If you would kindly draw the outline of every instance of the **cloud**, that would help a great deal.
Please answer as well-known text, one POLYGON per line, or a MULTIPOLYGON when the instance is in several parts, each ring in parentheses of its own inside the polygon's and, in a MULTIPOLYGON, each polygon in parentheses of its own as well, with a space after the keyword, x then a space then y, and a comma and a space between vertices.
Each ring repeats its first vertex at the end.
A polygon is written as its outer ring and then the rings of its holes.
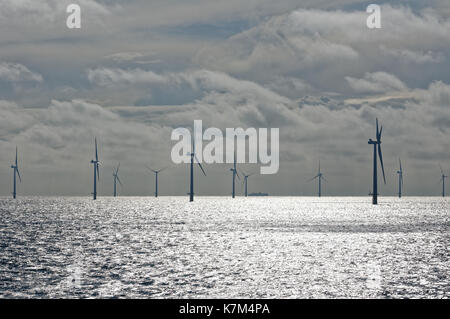
POLYGON ((366 73, 387 72, 405 81, 408 87, 426 86, 433 80, 450 80, 449 76, 443 71, 442 64, 446 62, 445 56, 450 52, 450 21, 441 18, 437 12, 428 10, 414 11, 406 7, 393 7, 389 5, 382 5, 382 29, 372 31, 365 26, 367 15, 364 11, 329 11, 313 9, 301 9, 279 16, 273 17, 267 21, 231 37, 227 41, 217 44, 213 44, 199 51, 194 61, 202 67, 227 73, 262 83, 270 83, 281 77, 300 78, 319 90, 344 94, 353 94, 341 79, 345 77, 362 78, 366 73), (404 63, 409 63, 409 67, 405 68, 404 63))
POLYGON ((388 93, 394 91, 403 91, 408 89, 405 84, 393 75, 383 72, 376 72, 374 73, 366 73, 362 79, 358 79, 350 77, 345 78, 353 90, 359 93, 388 93))
POLYGON ((441 52, 434 52, 430 50, 426 51, 416 51, 404 49, 387 49, 382 46, 381 51, 386 55, 395 57, 399 62, 404 63, 415 63, 419 64, 428 63, 439 63, 444 62, 445 58, 444 54, 441 52))
POLYGON ((0 65, 0 80, 11 82, 21 82, 28 81, 37 82, 41 82, 44 80, 40 74, 32 72, 26 67, 24 65, 11 63, 2 62, 0 65))
POLYGON ((151 71, 147 71, 140 69, 129 70, 101 68, 102 69, 91 69, 87 71, 87 76, 89 81, 95 85, 104 86, 124 85, 137 84, 148 84, 167 83, 167 78, 159 75, 151 71))
MULTIPOLYGON (((435 162, 447 160, 449 154, 450 92, 447 57, 450 52, 450 28, 445 1, 420 2, 398 1, 382 7, 382 30, 366 29, 365 2, 356 0, 322 1, 213 1, 87 1, 82 4, 83 26, 81 30, 66 30, 65 1, 1 1, 0 35, 1 53, 0 76, 3 85, 0 91, 0 162, 0 192, 10 193, 8 164, 15 146, 19 146, 21 161, 27 181, 23 186, 26 193, 90 195, 91 173, 89 162, 93 154, 93 136, 99 137, 102 164, 101 194, 110 194, 112 167, 121 161, 126 185, 123 194, 144 195, 152 192, 152 178, 143 174, 143 166, 150 162, 162 167, 169 162, 171 130, 177 127, 191 127, 195 119, 202 119, 205 127, 280 127, 281 173, 268 177, 255 176, 255 183, 271 194, 311 193, 314 187, 304 183, 316 169, 319 157, 330 181, 326 191, 333 194, 367 194, 370 188, 371 151, 367 143, 368 138, 374 138, 374 123, 377 116, 385 127, 383 144, 387 171, 393 173, 400 156, 405 162, 410 193, 431 194, 434 183, 416 176, 422 174, 433 175, 435 162)), ((220 182, 228 172, 227 167, 212 165, 207 168, 209 176, 197 185, 199 194, 229 194, 229 184, 220 182)), ((186 166, 176 166, 166 171, 161 190, 167 194, 186 195, 186 166)), ((388 186, 381 187, 382 193, 395 193, 395 186, 388 172, 388 186)))
MULTIPOLYGON (((184 102, 191 102, 193 96, 200 98, 206 92, 214 91, 239 93, 242 95, 260 95, 267 96, 268 99, 287 102, 287 99, 270 90, 250 81, 236 79, 224 73, 205 70, 185 71, 187 72, 158 74, 152 71, 141 69, 135 69, 102 68, 98 69, 89 69, 87 72, 88 79, 91 84, 108 88, 127 88, 131 85, 142 85, 146 91, 170 92, 169 91, 180 90, 177 92, 188 99, 184 102)), ((300 81, 296 82, 299 86, 300 81)))

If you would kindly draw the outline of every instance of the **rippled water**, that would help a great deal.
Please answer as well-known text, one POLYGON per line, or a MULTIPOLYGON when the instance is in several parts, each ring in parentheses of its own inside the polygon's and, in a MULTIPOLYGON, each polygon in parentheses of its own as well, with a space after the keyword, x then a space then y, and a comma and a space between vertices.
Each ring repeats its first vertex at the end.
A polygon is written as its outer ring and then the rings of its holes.
POLYGON ((29 198, 14 200, 0 197, 0 298, 52 297, 191 298, 205 297, 264 298, 387 298, 391 297, 438 298, 450 296, 449 235, 450 201, 439 198, 382 198, 380 206, 372 207, 369 198, 297 198, 283 197, 249 198, 197 197, 195 203, 188 203, 186 197, 134 198, 102 198, 96 202, 85 198, 29 198))

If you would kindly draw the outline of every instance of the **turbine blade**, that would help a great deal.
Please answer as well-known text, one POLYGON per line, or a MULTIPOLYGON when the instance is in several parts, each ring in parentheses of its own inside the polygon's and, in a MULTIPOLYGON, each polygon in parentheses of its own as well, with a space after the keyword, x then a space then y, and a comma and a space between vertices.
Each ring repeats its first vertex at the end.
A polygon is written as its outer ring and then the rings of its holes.
POLYGON ((444 175, 444 173, 441 165, 439 163, 440 170, 442 175, 444 175))
POLYGON ((199 162, 197 163, 205 176, 206 176, 206 174, 201 164, 199 162))
POLYGON ((116 174, 118 174, 120 166, 120 163, 119 163, 116 170, 116 174))
POLYGON ((97 163, 96 166, 97 175, 97 179, 100 180, 99 165, 99 163, 97 163))
POLYGON ((240 181, 241 179, 237 170, 235 171, 236 173, 236 175, 240 181))
POLYGON ((95 137, 95 151, 96 161, 98 161, 98 149, 97 144, 97 140, 95 137))
POLYGON ((165 167, 161 169, 158 171, 161 172, 167 169, 169 167, 165 167))
POLYGON ((385 174, 383 160, 381 149, 381 145, 379 143, 378 146, 378 151, 381 165, 383 174, 384 183, 386 184, 385 174))
POLYGON ((206 174, 200 162, 195 154, 194 153, 194 157, 197 162, 197 163, 201 169, 204 175, 206 176, 206 174))
POLYGON ((16 153, 15 162, 15 166, 18 166, 18 149, 16 145, 16 153))
POLYGON ((378 140, 379 132, 378 118, 376 118, 376 137, 378 140))
POLYGON ((402 166, 400 158, 399 159, 399 164, 401 173, 402 171, 402 166))
POLYGON ((314 180, 320 176, 318 175, 316 175, 316 176, 307 181, 308 182, 310 182, 314 180))
POLYGON ((329 181, 322 175, 322 179, 327 182, 329 181))
POLYGON ((154 173, 157 173, 157 171, 155 171, 155 170, 151 168, 146 165, 144 165, 145 167, 146 168, 150 171, 154 173))
POLYGON ((22 182, 19 170, 17 166, 15 167, 17 168, 15 168, 19 178, 19 181, 22 182))
POLYGON ((119 177, 117 175, 117 178, 116 176, 117 180, 122 187, 123 185, 119 177))

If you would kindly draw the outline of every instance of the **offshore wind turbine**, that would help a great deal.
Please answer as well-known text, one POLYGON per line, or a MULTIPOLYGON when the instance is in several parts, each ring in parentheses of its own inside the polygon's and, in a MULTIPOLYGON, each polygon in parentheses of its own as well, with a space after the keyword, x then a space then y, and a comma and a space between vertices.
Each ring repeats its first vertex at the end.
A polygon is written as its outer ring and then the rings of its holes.
POLYGON ((321 171, 320 160, 319 163, 318 174, 316 176, 309 180, 309 182, 315 180, 317 177, 318 179, 318 196, 321 197, 322 193, 322 186, 321 188, 322 180, 327 181, 323 175, 321 171))
POLYGON ((117 182, 121 185, 119 186, 123 186, 118 175, 119 170, 120 166, 120 162, 117 167, 114 171, 113 173, 114 181, 114 197, 118 196, 117 195, 117 182))
POLYGON ((158 197, 158 174, 167 168, 167 167, 164 168, 159 170, 155 170, 147 166, 145 166, 147 169, 155 174, 155 197, 158 197))
POLYGON ((236 158, 236 153, 234 153, 234 163, 233 168, 230 169, 231 172, 232 170, 232 198, 235 198, 235 182, 236 176, 240 179, 239 175, 237 171, 236 158))
POLYGON ((441 173, 442 189, 442 197, 445 197, 445 180, 446 178, 450 178, 450 176, 446 176, 444 173, 443 169, 442 169, 441 165, 439 165, 440 167, 441 173))
POLYGON ((13 192, 12 194, 14 199, 16 199, 17 191, 16 193, 17 188, 16 184, 16 176, 18 177, 20 182, 21 182, 21 178, 18 166, 18 151, 16 146, 16 151, 15 162, 12 166, 11 164, 11 169, 12 167, 14 171, 13 175, 14 173, 13 184, 14 182, 13 188, 13 192))
POLYGON ((374 205, 378 204, 378 194, 377 171, 377 158, 379 157, 383 174, 384 183, 387 184, 386 183, 383 160, 382 156, 381 147, 381 136, 383 127, 381 126, 380 130, 379 131, 378 123, 378 119, 376 119, 376 140, 369 139, 368 143, 369 145, 373 145, 373 186, 372 197, 373 195, 372 204, 374 205))
POLYGON ((192 139, 191 144, 192 152, 191 152, 186 155, 190 156, 190 190, 189 194, 190 202, 194 202, 194 159, 196 160, 203 174, 206 176, 206 174, 202 166, 195 153, 195 143, 194 139, 192 139))
POLYGON ((243 184, 244 182, 245 192, 245 197, 248 197, 248 178, 253 175, 255 175, 255 173, 247 175, 246 173, 241 170, 241 174, 243 175, 244 179, 243 184))
POLYGON ((100 163, 98 159, 98 153, 97 140, 95 137, 95 160, 91 160, 91 164, 93 164, 94 186, 93 195, 93 200, 96 200, 97 198, 97 180, 99 180, 100 179, 99 168, 100 163))
POLYGON ((402 196, 403 180, 403 173, 401 161, 399 158, 399 171, 397 171, 397 173, 399 176, 399 183, 398 181, 399 187, 398 195, 400 199, 402 196))

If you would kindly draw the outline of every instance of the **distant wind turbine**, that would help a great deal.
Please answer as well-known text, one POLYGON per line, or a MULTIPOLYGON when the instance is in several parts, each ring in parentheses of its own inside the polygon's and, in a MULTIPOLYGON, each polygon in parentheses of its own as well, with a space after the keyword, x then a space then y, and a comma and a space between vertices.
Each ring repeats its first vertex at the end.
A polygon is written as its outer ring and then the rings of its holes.
POLYGON ((231 172, 232 170, 232 198, 235 198, 235 182, 236 176, 240 179, 239 175, 237 171, 236 158, 236 154, 234 154, 234 163, 233 168, 230 169, 231 172))
POLYGON ((315 180, 317 177, 318 179, 318 196, 321 197, 322 193, 321 182, 322 184, 322 179, 326 181, 327 181, 321 172, 320 160, 319 163, 318 174, 316 176, 309 180, 309 182, 315 180))
POLYGON ((118 196, 117 195, 117 182, 121 185, 119 186, 123 186, 118 175, 119 170, 120 166, 120 162, 117 167, 114 171, 113 173, 114 181, 114 197, 118 196))
POLYGON ((147 166, 145 166, 147 169, 155 174, 155 197, 158 197, 158 174, 166 169, 167 167, 164 168, 159 170, 155 170, 147 166))
POLYGON ((442 197, 445 197, 445 180, 446 178, 450 178, 450 176, 446 176, 444 173, 443 169, 442 169, 441 165, 439 165, 440 167, 441 173, 442 189, 442 197))
POLYGON ((19 178, 20 183, 21 182, 21 178, 18 166, 18 151, 16 146, 16 151, 15 164, 11 165, 11 169, 12 167, 14 171, 14 179, 13 192, 12 194, 14 199, 16 199, 17 192, 16 191, 16 176, 20 177, 19 178))
POLYGON ((91 164, 93 164, 94 184, 93 199, 96 200, 97 198, 97 178, 98 180, 100 179, 99 168, 100 163, 98 159, 98 153, 97 140, 95 137, 95 160, 91 160, 91 164))
POLYGON ((397 171, 397 173, 399 176, 399 183, 398 181, 399 186, 399 190, 398 195, 400 199, 402 196, 403 180, 403 173, 401 161, 399 158, 399 171, 397 171))
POLYGON ((383 126, 379 131, 378 124, 378 119, 376 119, 376 142, 369 138, 368 144, 369 144, 373 145, 374 149, 373 154, 373 189, 372 193, 373 197, 372 203, 375 205, 379 202, 377 201, 378 197, 378 192, 377 187, 378 189, 377 176, 377 149, 378 151, 378 156, 380 160, 382 170, 383 174, 384 183, 386 184, 385 174, 381 149, 381 137, 383 126))
POLYGON ((188 153, 187 155, 191 157, 190 166, 190 190, 189 194, 190 198, 190 202, 194 202, 194 159, 196 160, 203 174, 206 176, 206 174, 202 166, 195 153, 195 143, 193 139, 191 143, 192 152, 188 153))
POLYGON ((241 170, 241 174, 243 175, 244 179, 243 184, 244 182, 245 192, 245 197, 248 197, 248 178, 253 175, 255 175, 255 173, 247 175, 246 173, 241 170))

